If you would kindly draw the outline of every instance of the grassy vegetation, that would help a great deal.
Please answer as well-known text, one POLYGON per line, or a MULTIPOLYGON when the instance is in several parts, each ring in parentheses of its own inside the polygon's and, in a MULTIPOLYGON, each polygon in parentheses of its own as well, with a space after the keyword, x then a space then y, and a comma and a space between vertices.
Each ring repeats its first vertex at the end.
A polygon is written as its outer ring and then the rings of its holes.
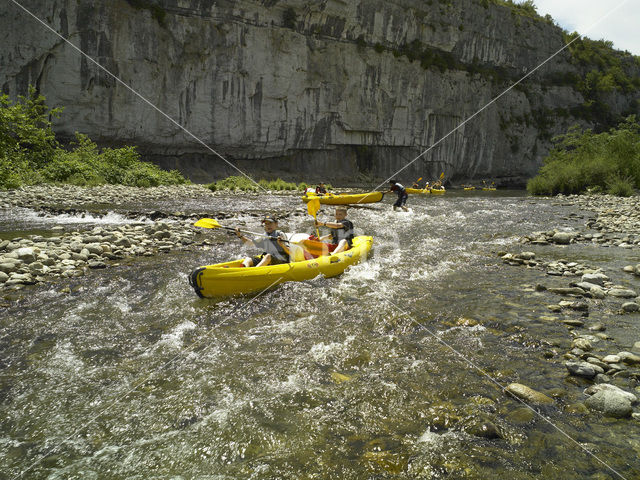
POLYGON ((302 183, 298 184, 290 182, 287 182, 279 178, 271 181, 262 179, 258 181, 259 186, 247 177, 241 176, 231 176, 224 179, 208 184, 207 187, 212 191, 219 191, 223 190, 234 191, 259 191, 261 186, 264 190, 279 191, 305 190, 308 186, 306 183, 302 183))
POLYGON ((63 110, 59 108, 49 109, 45 103, 45 97, 38 95, 32 86, 28 96, 19 98, 17 102, 12 103, 7 95, 0 96, 0 188, 4 189, 43 183, 65 183, 86 186, 105 184, 121 184, 131 186, 146 187, 187 183, 186 179, 176 171, 166 171, 151 163, 141 161, 134 147, 127 147, 115 149, 107 148, 101 149, 85 135, 76 133, 76 142, 67 150, 58 142, 52 129, 51 119, 58 117, 63 110))
POLYGON ((634 116, 630 116, 616 127, 607 132, 596 134, 589 130, 582 130, 576 126, 571 128, 568 133, 554 139, 555 146, 546 159, 537 176, 530 180, 527 185, 528 191, 535 195, 571 194, 603 191, 614 195, 627 196, 633 194, 635 188, 640 188, 640 126, 634 116))

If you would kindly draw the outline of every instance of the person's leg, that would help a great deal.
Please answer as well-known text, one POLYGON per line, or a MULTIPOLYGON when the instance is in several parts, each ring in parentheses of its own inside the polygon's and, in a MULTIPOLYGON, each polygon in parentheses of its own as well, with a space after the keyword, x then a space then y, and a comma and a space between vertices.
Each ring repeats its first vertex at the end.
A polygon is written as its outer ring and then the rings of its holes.
POLYGON ((243 266, 249 268, 247 267, 251 267, 254 265, 251 257, 246 257, 242 262, 243 266))
POLYGON ((345 251, 348 247, 348 243, 346 239, 341 239, 336 248, 332 253, 333 254, 339 253, 345 251))
POLYGON ((265 254, 261 260, 256 266, 257 267, 265 266, 270 264, 272 258, 270 254, 265 254))

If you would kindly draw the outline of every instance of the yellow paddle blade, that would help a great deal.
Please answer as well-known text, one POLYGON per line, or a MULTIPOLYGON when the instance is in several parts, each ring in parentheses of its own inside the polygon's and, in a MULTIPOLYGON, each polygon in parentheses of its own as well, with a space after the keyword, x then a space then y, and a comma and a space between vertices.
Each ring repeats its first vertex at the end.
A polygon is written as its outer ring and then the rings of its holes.
POLYGON ((314 216, 312 217, 316 218, 317 213, 320 209, 321 205, 320 204, 320 199, 318 198, 312 198, 307 204, 307 208, 309 215, 314 216))
POLYGON ((441 181, 443 179, 445 175, 444 172, 442 172, 439 178, 440 178, 441 181))
POLYGON ((194 226, 198 227, 207 228, 220 228, 222 227, 218 222, 217 220, 208 218, 203 218, 194 223, 194 226))

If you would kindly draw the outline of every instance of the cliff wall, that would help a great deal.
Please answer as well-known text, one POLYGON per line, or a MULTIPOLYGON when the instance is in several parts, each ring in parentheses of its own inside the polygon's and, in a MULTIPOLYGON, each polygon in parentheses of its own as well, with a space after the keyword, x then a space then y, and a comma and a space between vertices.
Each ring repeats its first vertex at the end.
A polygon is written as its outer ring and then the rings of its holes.
MULTIPOLYGON (((513 82, 555 53, 564 43, 561 29, 546 21, 515 14, 514 10, 485 0, 315 0, 164 0, 156 1, 23 0, 25 6, 199 138, 249 174, 311 180, 355 181, 392 175, 488 103, 513 82)), ((0 4, 0 88, 11 96, 25 93, 30 83, 47 97, 47 104, 66 107, 55 131, 69 139, 79 130, 103 145, 135 144, 146 157, 168 168, 178 168, 196 181, 206 181, 233 173, 233 169, 10 2, 0 4)), ((444 170, 451 179, 491 178, 510 185, 534 175, 553 137, 577 121, 589 127, 590 120, 571 113, 586 102, 576 87, 547 80, 580 73, 566 50, 529 78, 499 98, 405 170, 399 178, 435 177, 444 170)), ((637 96, 613 92, 610 99, 611 108, 620 113, 638 110, 637 96)))

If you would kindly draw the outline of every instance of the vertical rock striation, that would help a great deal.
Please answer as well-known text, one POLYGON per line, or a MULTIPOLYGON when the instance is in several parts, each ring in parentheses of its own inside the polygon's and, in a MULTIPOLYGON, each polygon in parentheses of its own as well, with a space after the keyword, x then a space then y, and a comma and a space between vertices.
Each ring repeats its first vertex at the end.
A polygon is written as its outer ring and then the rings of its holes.
MULTIPOLYGON (((586 101, 575 87, 548 79, 580 74, 566 50, 479 113, 493 98, 564 46, 562 31, 543 19, 517 15, 513 9, 484 0, 317 0, 166 0, 152 1, 23 0, 25 6, 176 121, 241 168, 259 175, 264 172, 284 177, 346 179, 387 177, 427 150, 431 149, 399 174, 399 178, 434 177, 444 170, 450 178, 494 178, 513 185, 534 174, 550 145, 550 138, 577 122, 590 127, 590 120, 574 113, 586 101), (452 129, 474 116, 453 134, 452 129)), ((31 83, 47 97, 48 104, 66 106, 55 131, 69 139, 77 130, 105 145, 137 144, 144 155, 166 167, 179 169, 198 182, 233 173, 231 168, 135 95, 10 2, 0 4, 0 88, 11 96, 24 94, 31 83)), ((611 94, 610 109, 619 114, 638 110, 637 94, 611 94)))

